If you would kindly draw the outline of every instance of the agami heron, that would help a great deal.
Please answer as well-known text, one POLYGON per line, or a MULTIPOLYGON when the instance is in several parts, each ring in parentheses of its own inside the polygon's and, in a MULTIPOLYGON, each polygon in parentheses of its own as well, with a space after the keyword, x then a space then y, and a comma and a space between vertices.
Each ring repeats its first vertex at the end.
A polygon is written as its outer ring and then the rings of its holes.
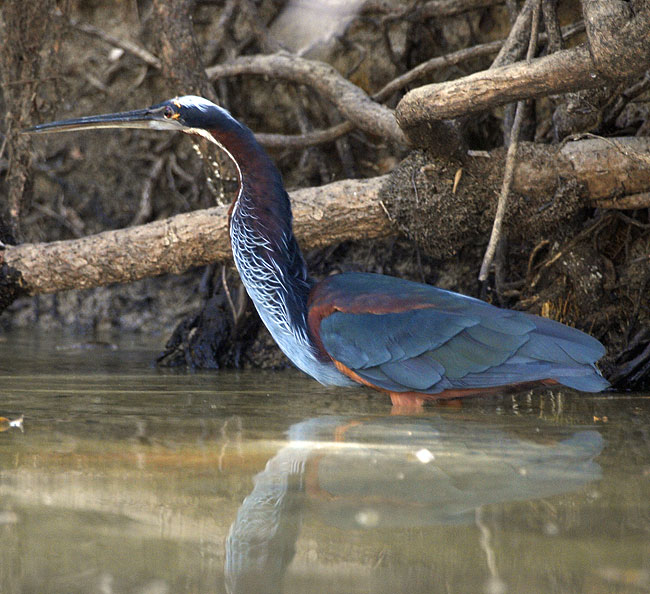
POLYGON ((244 285, 259 314, 280 348, 296 366, 323 384, 345 386, 361 384, 389 393, 394 404, 402 406, 421 403, 426 398, 454 398, 532 382, 557 383, 582 391, 597 392, 609 386, 594 364, 606 353, 601 343, 587 334, 548 319, 521 312, 501 309, 476 299, 423 284, 382 275, 362 273, 343 273, 315 282, 310 276, 293 233, 291 206, 279 171, 249 129, 232 117, 228 111, 201 97, 186 96, 165 101, 146 109, 53 122, 29 128, 30 133, 69 131, 97 128, 143 128, 178 131, 201 136, 222 148, 232 160, 238 173, 238 191, 230 210, 230 234, 234 260, 244 285))

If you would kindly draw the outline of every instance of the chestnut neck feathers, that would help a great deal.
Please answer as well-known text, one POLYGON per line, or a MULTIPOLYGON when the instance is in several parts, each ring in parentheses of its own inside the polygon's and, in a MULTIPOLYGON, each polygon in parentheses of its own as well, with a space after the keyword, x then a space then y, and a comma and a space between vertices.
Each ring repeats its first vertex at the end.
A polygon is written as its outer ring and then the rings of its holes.
POLYGON ((243 283, 261 318, 282 350, 295 365, 323 383, 347 385, 351 382, 329 362, 323 362, 317 351, 307 325, 307 301, 314 282, 309 276, 305 262, 293 233, 291 205, 279 171, 248 128, 232 119, 217 127, 208 127, 209 132, 235 163, 239 178, 239 192, 230 209, 230 234, 234 260, 243 283))

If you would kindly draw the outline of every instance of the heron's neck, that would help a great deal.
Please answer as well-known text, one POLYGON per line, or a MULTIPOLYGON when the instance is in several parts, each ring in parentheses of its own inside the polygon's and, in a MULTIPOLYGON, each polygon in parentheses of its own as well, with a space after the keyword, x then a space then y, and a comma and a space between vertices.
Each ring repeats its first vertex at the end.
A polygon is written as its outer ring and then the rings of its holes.
POLYGON ((293 233, 291 206, 279 172, 250 130, 233 120, 226 129, 211 131, 211 139, 225 149, 234 162, 239 176, 239 192, 230 209, 230 234, 234 260, 246 289, 263 321, 280 348, 296 366, 322 383, 328 385, 349 385, 353 382, 341 373, 330 360, 324 360, 312 340, 307 323, 307 300, 313 283, 308 274, 306 265, 293 233))
POLYGON ((291 206, 279 172, 248 128, 242 126, 231 130, 213 132, 214 137, 230 155, 238 170, 240 185, 238 195, 230 209, 230 233, 234 259, 244 285, 262 318, 276 340, 281 343, 283 334, 289 334, 301 341, 309 342, 306 322, 307 300, 312 284, 303 257, 293 234, 291 206))

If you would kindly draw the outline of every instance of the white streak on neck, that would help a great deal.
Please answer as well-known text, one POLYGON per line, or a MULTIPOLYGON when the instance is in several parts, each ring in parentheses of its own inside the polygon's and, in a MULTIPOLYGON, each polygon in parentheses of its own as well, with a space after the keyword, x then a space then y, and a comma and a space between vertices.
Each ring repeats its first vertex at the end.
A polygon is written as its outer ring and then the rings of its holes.
MULTIPOLYGON (((254 279, 247 278, 245 269, 240 268, 240 260, 242 255, 239 251, 238 241, 234 238, 232 224, 230 224, 230 233, 234 259, 244 285, 259 314, 267 328, 280 348, 297 367, 323 384, 328 385, 355 385, 352 381, 337 370, 333 364, 321 362, 316 356, 310 340, 304 331, 294 334, 286 324, 288 320, 286 305, 279 300, 277 304, 282 313, 274 317, 264 306, 265 300, 259 295, 255 288, 254 279)), ((239 187, 238 194, 234 202, 231 218, 242 213, 236 213, 240 208, 244 182, 241 169, 237 161, 227 148, 222 144, 208 131, 200 128, 186 128, 182 131, 189 134, 195 134, 203 137, 223 150, 235 165, 239 179, 239 187)), ((281 271, 276 270, 264 272, 276 275, 281 271)), ((258 238, 260 245, 264 243, 264 238, 258 238)))

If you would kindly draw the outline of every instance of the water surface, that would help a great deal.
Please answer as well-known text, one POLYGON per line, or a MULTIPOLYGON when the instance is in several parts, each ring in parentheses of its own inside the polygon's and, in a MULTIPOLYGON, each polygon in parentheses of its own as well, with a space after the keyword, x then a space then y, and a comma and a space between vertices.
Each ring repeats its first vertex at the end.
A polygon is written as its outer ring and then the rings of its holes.
POLYGON ((105 344, 75 344, 79 339, 30 334, 0 336, 0 415, 11 420, 24 414, 24 430, 0 424, 0 493, 0 590, 2 594, 277 592, 297 593, 576 592, 644 592, 650 589, 650 395, 638 394, 582 395, 569 390, 547 390, 463 401, 461 408, 430 406, 419 416, 394 416, 387 398, 365 389, 326 389, 298 372, 165 372, 150 367, 159 344, 123 337, 117 349, 105 344))

